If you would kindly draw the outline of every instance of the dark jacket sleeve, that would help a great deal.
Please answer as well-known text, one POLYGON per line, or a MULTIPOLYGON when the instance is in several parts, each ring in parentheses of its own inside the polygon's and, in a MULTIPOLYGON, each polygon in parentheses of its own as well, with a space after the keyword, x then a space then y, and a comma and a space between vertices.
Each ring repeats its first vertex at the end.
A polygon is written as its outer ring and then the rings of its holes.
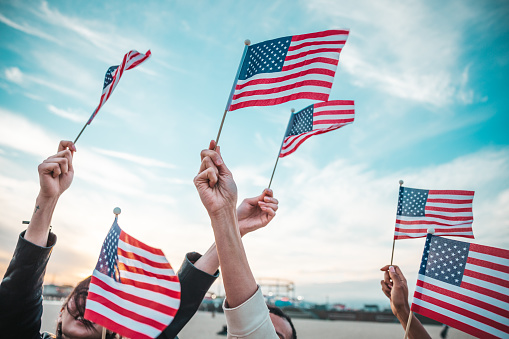
POLYGON ((178 272, 181 288, 181 301, 179 309, 170 325, 162 332, 158 339, 173 339, 189 321, 197 311, 207 291, 219 275, 219 269, 213 276, 196 268, 193 264, 202 256, 196 252, 189 252, 186 256, 178 272))
POLYGON ((40 247, 24 239, 25 232, 22 232, 19 237, 17 245, 9 266, 0 285, 0 333, 2 333, 2 337, 11 338, 40 338, 41 317, 43 309, 42 302, 42 295, 43 281, 47 264, 57 237, 52 233, 49 234, 47 247, 40 247))

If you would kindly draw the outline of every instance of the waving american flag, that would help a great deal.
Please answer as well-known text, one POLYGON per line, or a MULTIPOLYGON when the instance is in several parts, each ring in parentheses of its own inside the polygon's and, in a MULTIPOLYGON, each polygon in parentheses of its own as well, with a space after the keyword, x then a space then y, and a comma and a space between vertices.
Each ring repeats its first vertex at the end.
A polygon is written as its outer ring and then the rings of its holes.
POLYGON ((290 36, 270 40, 249 46, 245 55, 234 90, 233 95, 227 109, 233 111, 245 107, 275 105, 298 99, 310 99, 322 101, 328 100, 339 59, 340 53, 346 42, 349 32, 348 30, 329 30, 321 32, 290 36))
POLYGON ((99 258, 91 280, 86 304, 85 319, 101 325, 123 336, 130 338, 156 338, 172 321, 180 305, 180 284, 177 276, 161 250, 153 248, 137 240, 126 233, 119 227, 116 218, 103 244, 99 258))
POLYGON ((150 49, 144 54, 138 52, 134 50, 132 50, 125 55, 121 64, 116 66, 109 67, 105 75, 102 94, 99 104, 89 119, 86 125, 90 125, 90 124, 100 109, 109 98, 117 85, 125 70, 129 70, 139 65, 149 58, 151 54, 150 49))

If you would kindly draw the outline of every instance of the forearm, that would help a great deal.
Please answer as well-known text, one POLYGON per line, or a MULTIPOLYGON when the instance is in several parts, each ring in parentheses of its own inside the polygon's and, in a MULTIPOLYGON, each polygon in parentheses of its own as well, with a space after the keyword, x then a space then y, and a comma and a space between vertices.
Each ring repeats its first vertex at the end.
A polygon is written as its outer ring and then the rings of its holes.
MULTIPOLYGON (((431 339, 428 333, 422 324, 417 318, 412 311, 412 318, 408 335, 408 339, 431 339)), ((406 331, 407 324, 409 319, 410 309, 406 308, 403 310, 399 310, 396 315, 402 326, 405 331, 406 331)))
POLYGON ((25 235, 25 240, 29 241, 34 244, 43 247, 47 246, 50 225, 54 210, 58 201, 59 196, 47 197, 39 194, 37 198, 33 214, 25 235))
POLYGON ((256 282, 250 268, 242 242, 241 237, 237 223, 237 217, 235 208, 230 210, 221 212, 219 215, 211 216, 212 228, 213 226, 219 260, 223 275, 223 282, 229 307, 237 307, 247 300, 256 292, 257 288, 256 282))
POLYGON ((195 262, 194 266, 198 269, 213 276, 218 269, 220 264, 215 242, 212 245, 203 256, 202 256, 195 262))

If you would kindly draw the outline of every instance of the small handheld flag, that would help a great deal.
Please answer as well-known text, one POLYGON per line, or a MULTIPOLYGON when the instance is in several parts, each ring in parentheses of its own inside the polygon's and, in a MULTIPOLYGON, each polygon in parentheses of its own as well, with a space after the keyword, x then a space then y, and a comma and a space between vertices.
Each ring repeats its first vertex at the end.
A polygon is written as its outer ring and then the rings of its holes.
POLYGON ((394 239, 404 239, 426 237, 428 227, 434 227, 435 235, 446 236, 457 236, 461 237, 474 238, 472 227, 473 219, 472 204, 475 191, 451 190, 429 190, 409 188, 401 186, 399 190, 399 194, 396 221, 394 239))
POLYGON ((102 93, 101 98, 99 104, 92 114, 88 121, 74 141, 75 144, 86 127, 86 126, 90 124, 97 114, 100 109, 109 98, 117 85, 125 70, 129 70, 136 67, 142 63, 146 60, 151 56, 151 51, 149 50, 144 54, 140 53, 135 50, 131 50, 131 51, 125 54, 122 63, 119 65, 109 67, 106 72, 104 80, 102 93))
POLYGON ((177 276, 161 250, 150 247, 127 234, 120 228, 116 216, 114 222, 103 244, 99 258, 91 280, 86 304, 85 319, 103 326, 123 336, 130 338, 155 338, 171 323, 180 305, 180 284, 177 276))
POLYGON ((509 250, 452 240, 428 234, 419 271, 418 278, 411 310, 415 312, 480 338, 509 338, 509 250))
POLYGON ((355 113, 354 100, 335 100, 311 105, 296 113, 292 114, 284 139, 282 147, 280 152, 279 157, 284 157, 295 152, 300 145, 311 136, 321 134, 335 130, 353 122, 355 113))

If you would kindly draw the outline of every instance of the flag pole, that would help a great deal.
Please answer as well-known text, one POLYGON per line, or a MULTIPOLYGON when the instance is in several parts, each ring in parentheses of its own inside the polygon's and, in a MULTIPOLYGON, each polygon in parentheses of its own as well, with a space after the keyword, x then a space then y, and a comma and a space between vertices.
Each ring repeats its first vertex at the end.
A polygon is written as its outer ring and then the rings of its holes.
POLYGON ((404 339, 407 339, 413 316, 413 311, 410 311, 408 319, 406 328, 405 333, 404 339))
POLYGON ((247 53, 248 47, 249 47, 251 43, 249 39, 246 39, 244 42, 245 46, 241 60, 238 69, 235 79, 233 83, 231 91, 228 99, 222 119, 218 133, 216 139, 216 147, 217 147, 219 139, 225 119, 227 113, 229 109, 235 89, 241 70, 243 66, 245 57, 247 53))
MULTIPOLYGON (((394 252, 395 244, 395 240, 396 240, 394 236, 393 240, 392 251, 390 265, 394 264, 393 263, 394 252)), ((399 180, 399 182, 400 188, 404 183, 404 181, 403 180, 399 180)))
POLYGON ((289 130, 294 116, 295 109, 293 108, 291 108, 291 114, 287 128, 284 135, 283 140, 281 144, 280 149, 278 153, 277 159, 272 173, 268 187, 269 188, 270 188, 273 178, 278 162, 284 141, 289 130))
POLYGON ((87 122, 79 133, 75 140, 74 139, 74 143, 75 145, 77 141, 87 126, 88 124, 88 122, 87 122))

